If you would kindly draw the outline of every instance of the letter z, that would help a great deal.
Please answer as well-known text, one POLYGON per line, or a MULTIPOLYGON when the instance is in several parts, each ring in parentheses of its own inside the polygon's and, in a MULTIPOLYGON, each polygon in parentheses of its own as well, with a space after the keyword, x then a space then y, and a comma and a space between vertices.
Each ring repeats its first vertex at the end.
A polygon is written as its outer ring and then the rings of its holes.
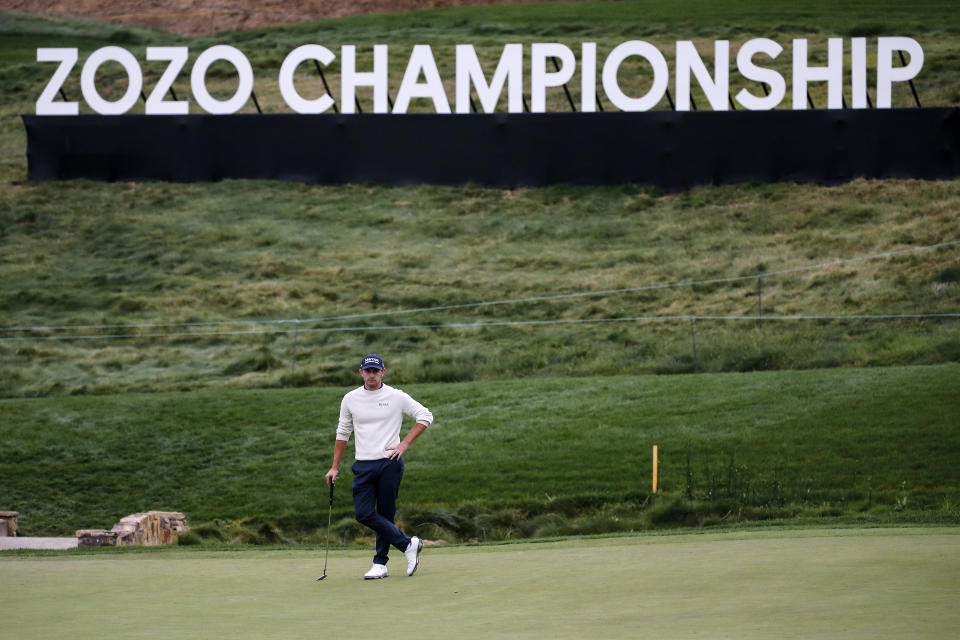
POLYGON ((48 84, 36 102, 36 115, 57 115, 74 116, 79 114, 79 107, 78 102, 67 101, 61 102, 53 102, 55 98, 78 60, 78 48, 37 48, 37 62, 60 62, 59 66, 53 75, 48 84))

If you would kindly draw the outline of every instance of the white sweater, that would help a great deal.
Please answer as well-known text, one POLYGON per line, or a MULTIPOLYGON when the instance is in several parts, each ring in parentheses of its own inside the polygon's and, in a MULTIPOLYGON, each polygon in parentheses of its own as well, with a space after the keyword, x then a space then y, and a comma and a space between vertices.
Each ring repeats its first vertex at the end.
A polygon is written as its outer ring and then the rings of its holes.
POLYGON ((336 438, 345 441, 349 440, 351 433, 355 434, 355 456, 357 460, 376 460, 388 457, 390 453, 385 447, 396 447, 400 442, 400 431, 404 415, 414 418, 416 422, 428 427, 433 423, 433 415, 429 410, 403 391, 384 384, 376 391, 368 391, 362 386, 346 394, 342 400, 336 438))

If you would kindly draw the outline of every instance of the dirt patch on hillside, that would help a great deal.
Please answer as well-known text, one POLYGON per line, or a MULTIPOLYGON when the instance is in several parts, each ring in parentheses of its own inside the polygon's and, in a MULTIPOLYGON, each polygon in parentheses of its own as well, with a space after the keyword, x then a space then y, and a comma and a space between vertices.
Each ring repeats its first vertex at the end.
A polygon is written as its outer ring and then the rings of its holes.
POLYGON ((67 16, 114 22, 162 30, 190 36, 204 35, 226 30, 240 30, 363 14, 407 11, 451 6, 527 3, 539 0, 0 0, 0 8, 54 16, 67 16))

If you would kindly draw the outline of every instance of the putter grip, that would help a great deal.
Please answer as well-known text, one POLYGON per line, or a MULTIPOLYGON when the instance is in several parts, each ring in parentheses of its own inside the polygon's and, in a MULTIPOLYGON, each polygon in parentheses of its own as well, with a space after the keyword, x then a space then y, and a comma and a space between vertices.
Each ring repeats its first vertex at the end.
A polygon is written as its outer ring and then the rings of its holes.
POLYGON ((329 503, 331 507, 333 504, 333 500, 335 483, 331 481, 330 486, 330 488, 329 503))

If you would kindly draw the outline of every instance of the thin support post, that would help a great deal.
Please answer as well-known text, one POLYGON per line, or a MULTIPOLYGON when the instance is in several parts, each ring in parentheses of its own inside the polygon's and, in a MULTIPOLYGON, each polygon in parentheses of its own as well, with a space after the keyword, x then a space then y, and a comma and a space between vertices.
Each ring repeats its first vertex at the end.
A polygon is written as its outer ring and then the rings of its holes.
POLYGON ((698 372, 698 364, 696 343, 695 328, 695 316, 690 315, 690 326, 692 346, 692 350, 694 373, 698 372))
MULTIPOLYGON (((915 100, 917 108, 921 108, 921 104, 914 84, 911 78, 908 82, 915 100)), ((903 66, 907 66, 907 63, 903 54, 902 50, 898 50, 899 57, 903 66)))
POLYGON ((261 114, 263 113, 260 106, 256 96, 255 92, 251 91, 251 96, 252 98, 258 113, 261 114))
POLYGON ((762 277, 758 277, 757 280, 758 310, 758 328, 762 322, 763 307, 762 306, 762 277))
POLYGON ((296 371, 296 366, 297 352, 299 329, 300 320, 296 318, 295 322, 295 326, 294 339, 292 351, 291 366, 291 375, 295 375, 296 371))
MULTIPOLYGON (((330 95, 331 91, 325 78, 325 76, 319 63, 315 58, 314 63, 317 71, 322 81, 322 83, 327 94, 330 95)), ((339 113, 337 106, 334 100, 333 107, 335 113, 339 113)))
MULTIPOLYGON (((571 111, 576 112, 577 110, 574 103, 573 99, 567 87, 566 83, 564 83, 563 88, 571 108, 571 111)), ((557 72, 560 72, 560 67, 555 57, 552 57, 553 64, 557 72)))
POLYGON ((659 467, 658 445, 653 445, 652 452, 652 492, 655 496, 658 491, 659 467))

